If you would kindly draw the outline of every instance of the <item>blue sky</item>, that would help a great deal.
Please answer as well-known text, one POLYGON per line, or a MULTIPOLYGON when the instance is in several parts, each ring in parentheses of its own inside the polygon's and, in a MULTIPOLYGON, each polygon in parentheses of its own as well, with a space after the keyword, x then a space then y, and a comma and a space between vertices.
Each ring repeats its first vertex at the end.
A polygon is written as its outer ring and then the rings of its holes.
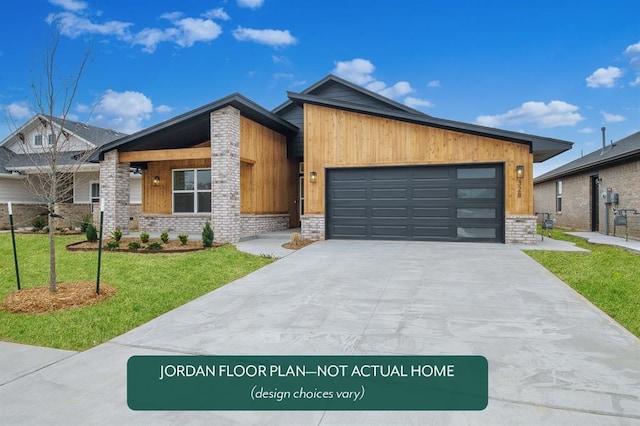
MULTIPOLYGON (((575 142, 573 150, 535 167, 538 175, 600 147, 602 126, 607 126, 607 141, 620 139, 640 130, 640 1, 465 1, 265 0, 160 1, 144 0, 10 0, 0 16, 0 111, 19 124, 36 112, 31 84, 43 75, 41 63, 55 27, 61 31, 56 76, 64 79, 76 73, 84 51, 92 51, 72 112, 73 119, 126 132, 139 130, 237 91, 270 110, 286 100, 286 91, 301 91, 331 72, 431 115, 442 118, 536 134, 575 142)), ((13 127, 2 119, 0 140, 10 133, 13 127)))

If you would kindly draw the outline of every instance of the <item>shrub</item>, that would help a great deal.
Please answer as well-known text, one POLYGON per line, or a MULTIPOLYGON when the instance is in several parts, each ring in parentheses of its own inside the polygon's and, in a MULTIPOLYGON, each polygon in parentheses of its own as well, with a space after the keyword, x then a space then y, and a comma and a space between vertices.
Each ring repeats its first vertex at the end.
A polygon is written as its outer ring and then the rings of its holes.
POLYGON ((153 242, 148 244, 147 249, 148 250, 154 251, 155 250, 160 250, 164 247, 158 242, 153 242))
POLYGON ((113 238, 116 242, 120 242, 122 236, 122 232, 120 228, 118 226, 111 234, 111 238, 113 238))
POLYGON ((47 225, 47 221, 46 217, 42 215, 37 215, 39 216, 35 216, 31 221, 31 224, 33 228, 33 231, 42 231, 47 225))
POLYGON ((128 244, 128 248, 131 250, 137 250, 141 248, 141 244, 136 241, 133 241, 128 244))
POLYGON ((167 231, 161 233, 160 238, 164 244, 167 244, 169 241, 169 236, 167 231))
POLYGON ((82 217, 80 224, 80 231, 85 234, 88 225, 93 223, 93 217, 91 214, 87 214, 83 216, 82 217))
POLYGON ((142 243, 147 244, 149 240, 150 237, 148 233, 143 232, 141 233, 140 234, 140 238, 142 242, 142 243))
POLYGON ((114 250, 119 247, 120 244, 119 241, 108 241, 106 245, 107 245, 107 249, 112 250, 114 250))
POLYGON ((95 242, 98 240, 98 236, 97 231, 94 225, 90 223, 91 224, 88 224, 85 232, 86 238, 88 242, 95 242))
POLYGON ((214 234, 209 222, 207 221, 204 226, 202 234, 202 238, 203 246, 206 247, 212 247, 213 244, 214 234))
POLYGON ((186 245, 188 240, 188 234, 179 234, 178 237, 182 245, 186 245))

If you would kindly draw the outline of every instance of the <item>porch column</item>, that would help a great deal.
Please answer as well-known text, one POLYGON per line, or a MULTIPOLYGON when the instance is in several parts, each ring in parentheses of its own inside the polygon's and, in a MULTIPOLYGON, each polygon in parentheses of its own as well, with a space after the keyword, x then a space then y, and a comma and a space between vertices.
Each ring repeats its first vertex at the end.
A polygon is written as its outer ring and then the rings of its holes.
POLYGON ((223 243, 237 243, 240 239, 241 220, 240 209, 240 111, 230 106, 212 112, 210 116, 211 148, 212 202, 212 225, 215 241, 223 243))
POLYGON ((104 158, 100 163, 100 197, 105 200, 104 223, 104 235, 107 236, 119 226, 124 235, 129 233, 129 208, 130 186, 130 163, 118 163, 118 150, 113 150, 105 153, 104 158))

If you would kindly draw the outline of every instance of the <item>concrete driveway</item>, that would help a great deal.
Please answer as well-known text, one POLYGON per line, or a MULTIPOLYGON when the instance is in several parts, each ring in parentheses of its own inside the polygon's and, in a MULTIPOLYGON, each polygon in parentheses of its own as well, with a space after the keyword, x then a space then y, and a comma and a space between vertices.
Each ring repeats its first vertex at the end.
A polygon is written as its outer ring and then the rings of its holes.
POLYGON ((350 424, 506 424, 610 424, 619 425, 640 424, 640 341, 515 247, 494 244, 332 241, 314 244, 94 349, 74 354, 61 353, 59 360, 29 374, 17 374, 0 385, 0 424, 350 424), (482 412, 133 412, 126 405, 126 363, 129 356, 147 354, 364 354, 484 355, 489 361, 489 405, 482 412))

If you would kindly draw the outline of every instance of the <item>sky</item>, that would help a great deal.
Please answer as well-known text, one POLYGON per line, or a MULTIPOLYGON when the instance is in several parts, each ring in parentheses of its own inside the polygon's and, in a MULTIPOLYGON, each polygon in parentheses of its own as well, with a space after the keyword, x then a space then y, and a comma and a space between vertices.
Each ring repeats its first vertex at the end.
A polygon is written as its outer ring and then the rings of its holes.
MULTIPOLYGON (((47 75, 43 65, 59 33, 54 70, 54 86, 61 91, 78 75, 84 55, 89 53, 68 118, 129 133, 140 130, 238 91, 269 110, 287 101, 286 91, 299 92, 331 73, 435 117, 533 134, 574 142, 573 149, 534 167, 534 175, 541 174, 601 147, 603 125, 608 144, 640 131, 640 4, 637 0, 601 1, 512 1, 398 0, 392 1, 336 0, 6 0, 0 18, 0 141, 38 111, 34 90, 47 75)), ((63 93, 59 94, 57 105, 62 105, 63 93)))

